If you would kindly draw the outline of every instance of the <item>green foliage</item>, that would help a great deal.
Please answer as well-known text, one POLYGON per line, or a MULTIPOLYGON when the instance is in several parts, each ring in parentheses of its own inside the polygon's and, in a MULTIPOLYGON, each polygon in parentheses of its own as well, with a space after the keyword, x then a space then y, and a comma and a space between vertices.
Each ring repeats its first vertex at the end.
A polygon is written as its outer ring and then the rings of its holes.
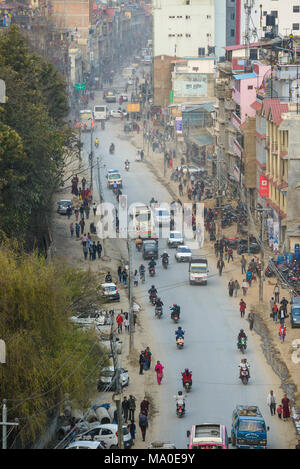
POLYGON ((0 37, 0 78, 6 81, 7 102, 0 109, 0 141, 3 145, 0 150, 0 171, 2 168, 0 186, 0 228, 10 235, 26 241, 27 248, 33 248, 37 239, 39 246, 51 207, 51 200, 53 193, 62 183, 62 169, 64 162, 65 146, 70 138, 70 132, 64 125, 64 119, 68 111, 66 87, 63 79, 53 66, 35 54, 30 54, 26 42, 17 26, 11 26, 8 31, 0 37))
POLYGON ((92 273, 79 272, 60 264, 50 264, 36 254, 25 254, 18 245, 10 246, 5 242, 0 249, 0 263, 2 267, 0 273, 0 337, 4 339, 7 345, 7 364, 1 366, 3 370, 0 391, 0 399, 8 398, 9 419, 20 418, 20 436, 23 442, 33 441, 38 434, 44 429, 51 410, 57 410, 57 403, 63 400, 65 393, 70 393, 72 398, 81 403, 85 402, 89 395, 89 390, 95 390, 97 376, 102 368, 108 364, 107 354, 101 347, 93 331, 83 332, 71 323, 69 318, 77 309, 78 304, 86 308, 97 302, 96 281, 92 273))

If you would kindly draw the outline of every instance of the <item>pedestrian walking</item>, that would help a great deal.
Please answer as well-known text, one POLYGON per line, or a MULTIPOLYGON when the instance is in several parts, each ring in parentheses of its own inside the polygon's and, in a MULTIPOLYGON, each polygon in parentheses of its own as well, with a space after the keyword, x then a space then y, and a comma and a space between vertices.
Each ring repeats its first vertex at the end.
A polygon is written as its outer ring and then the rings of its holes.
POLYGON ((222 271, 225 265, 222 257, 220 257, 217 263, 217 267, 219 271, 219 276, 223 275, 222 274, 222 271))
POLYGON ((149 410, 149 406, 150 404, 147 398, 148 397, 144 397, 144 398, 140 405, 140 409, 141 413, 142 413, 148 417, 149 410))
POLYGON ((241 318, 244 318, 245 313, 246 309, 246 304, 243 299, 241 299, 240 304, 240 310, 241 318))
POLYGON ((119 282, 122 283, 122 266, 119 266, 118 269, 117 273, 118 271, 118 274, 119 282))
POLYGON ((134 444, 136 430, 136 426, 134 422, 134 420, 131 420, 130 424, 128 425, 128 429, 131 436, 132 442, 133 446, 134 444))
POLYGON ((145 362, 144 351, 141 351, 139 358, 139 364, 140 368, 139 373, 141 375, 143 374, 144 364, 145 362))
POLYGON ((280 323, 280 325, 284 325, 284 323, 286 316, 283 306, 280 306, 278 315, 280 323))
POLYGON ((84 190, 86 186, 86 182, 87 182, 85 177, 83 177, 81 181, 82 189, 84 190))
POLYGON ((273 310, 275 302, 274 298, 273 296, 270 300, 269 305, 270 303, 270 312, 273 316, 273 310))
POLYGON ((89 219, 90 208, 88 204, 85 208, 85 211, 86 219, 89 219))
POLYGON ((276 283, 274 288, 274 292, 275 302, 278 303, 279 303, 279 301, 280 289, 278 283, 276 283))
POLYGON ((82 204, 79 209, 80 214, 80 218, 83 219, 84 217, 84 207, 82 204))
POLYGON ((124 321, 124 325, 125 331, 129 333, 129 321, 128 317, 129 316, 125 317, 123 323, 124 321))
POLYGON ((122 333, 122 331, 123 317, 121 313, 118 313, 117 318, 116 316, 116 320, 118 327, 118 333, 122 333))
POLYGON ((282 307, 284 311, 285 315, 287 315, 287 309, 288 301, 284 298, 286 297, 283 297, 280 303, 280 304, 282 307))
POLYGON ((235 280, 234 283, 234 289, 233 291, 234 297, 237 297, 238 289, 239 291, 240 287, 238 280, 235 280))
POLYGON ((229 296, 232 297, 233 295, 234 287, 234 283, 233 279, 231 279, 228 284, 229 296))
POLYGON ((285 393, 281 402, 282 404, 282 412, 283 420, 286 421, 290 416, 290 411, 291 407, 290 404, 290 400, 288 399, 286 394, 285 393))
POLYGON ((246 273, 246 281, 248 282, 248 286, 251 287, 252 276, 252 272, 249 268, 246 273))
POLYGON ((284 343, 284 342, 286 335, 286 325, 285 327, 282 323, 282 325, 280 325, 279 330, 279 337, 282 343, 284 343))
POLYGON ((66 214, 68 218, 69 220, 72 214, 72 210, 71 206, 68 206, 66 212, 66 214))
POLYGON ((215 256, 218 257, 219 247, 219 241, 217 240, 214 244, 215 256))
POLYGON ((92 261, 93 259, 94 254, 93 253, 93 247, 91 243, 90 242, 88 246, 89 254, 89 260, 92 261))
POLYGON ((82 218, 79 223, 81 230, 81 234, 85 233, 84 232, 85 223, 84 218, 82 218))
POLYGON ((127 270, 124 268, 122 272, 122 283, 125 285, 127 285, 127 281, 128 275, 127 270))
POLYGON ((267 397, 267 404, 270 408, 271 417, 272 415, 273 417, 276 413, 276 397, 273 391, 274 390, 270 390, 270 391, 267 397))
POLYGON ((97 205, 94 201, 92 208, 93 210, 93 214, 95 218, 97 210, 97 205))
POLYGON ((254 314, 252 310, 248 315, 249 327, 251 332, 253 330, 254 322, 254 314))
POLYGON ((283 409, 281 403, 277 408, 277 415, 279 419, 282 419, 282 415, 283 409))
POLYGON ((139 415, 139 426, 141 430, 142 436, 142 440, 145 441, 146 435, 146 431, 148 427, 148 420, 147 416, 143 413, 141 412, 139 415))
POLYGON ((134 415, 136 408, 136 398, 132 395, 129 396, 128 404, 129 416, 129 420, 134 421, 134 415))
POLYGON ((72 221, 70 224, 70 226, 69 224, 71 239, 73 237, 74 233, 74 225, 72 221))
POLYGON ((245 278, 242 283, 242 284, 243 295, 246 296, 247 294, 248 287, 248 283, 245 278))
POLYGON ((79 215, 79 211, 78 208, 75 208, 74 212, 75 216, 75 220, 77 223, 79 215))
POLYGON ((97 243, 96 251, 97 250, 98 255, 98 259, 101 259, 102 250, 102 246, 99 240, 97 243))
POLYGON ((161 361, 157 361, 157 363, 155 367, 155 371, 157 376, 157 382, 160 386, 163 376, 163 368, 164 368, 160 362, 161 361))
POLYGON ((145 351, 144 354, 145 361, 144 364, 144 370, 148 370, 150 368, 151 364, 152 353, 151 352, 149 346, 147 346, 145 351))
POLYGON ((92 245, 93 255, 93 259, 91 260, 96 260, 97 250, 97 246, 94 240, 92 245))
POLYGON ((83 249, 84 259, 87 260, 88 253, 88 249, 89 249, 87 245, 85 245, 84 247, 83 245, 83 249))
POLYGON ((230 247, 228 250, 228 264, 231 258, 232 262, 233 262, 233 251, 230 247))
POLYGON ((122 413, 124 420, 125 423, 127 423, 128 419, 129 404, 126 396, 124 396, 122 403, 122 413))
POLYGON ((241 260, 241 272, 242 274, 246 274, 246 263, 247 263, 245 258, 244 255, 242 255, 241 260))
POLYGON ((79 239, 80 235, 80 226, 77 222, 75 225, 75 229, 76 237, 77 238, 79 239))
POLYGON ((276 303, 274 303, 273 310, 273 321, 276 322, 278 321, 278 308, 276 303))

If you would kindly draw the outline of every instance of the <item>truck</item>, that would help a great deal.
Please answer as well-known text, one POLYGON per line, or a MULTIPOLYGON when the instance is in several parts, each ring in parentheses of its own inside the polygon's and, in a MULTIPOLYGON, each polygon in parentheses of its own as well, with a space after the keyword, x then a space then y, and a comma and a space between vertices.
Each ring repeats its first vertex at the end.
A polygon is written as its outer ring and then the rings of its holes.
POLYGON ((202 284, 207 285, 208 271, 208 262, 206 256, 200 255, 196 256, 192 256, 189 263, 189 279, 190 285, 195 284, 202 284))
POLYGON ((232 417, 231 442, 232 446, 235 446, 240 449, 267 449, 267 431, 270 429, 266 425, 265 421, 258 407, 254 406, 237 405, 233 412, 232 417))

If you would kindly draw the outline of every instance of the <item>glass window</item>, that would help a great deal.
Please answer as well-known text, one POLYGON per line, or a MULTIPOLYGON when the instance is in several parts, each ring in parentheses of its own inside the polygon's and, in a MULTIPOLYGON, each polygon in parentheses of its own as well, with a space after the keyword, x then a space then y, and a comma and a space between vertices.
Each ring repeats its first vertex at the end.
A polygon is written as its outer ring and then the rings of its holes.
POLYGON ((240 420, 239 425, 239 431, 259 432, 265 432, 265 427, 264 423, 261 422, 256 420, 240 420))
POLYGON ((295 30, 299 30, 299 23, 296 23, 292 25, 292 29, 295 30))
POLYGON ((295 13, 299 13, 300 11, 300 6, 298 6, 294 5, 293 8, 293 12, 295 13))

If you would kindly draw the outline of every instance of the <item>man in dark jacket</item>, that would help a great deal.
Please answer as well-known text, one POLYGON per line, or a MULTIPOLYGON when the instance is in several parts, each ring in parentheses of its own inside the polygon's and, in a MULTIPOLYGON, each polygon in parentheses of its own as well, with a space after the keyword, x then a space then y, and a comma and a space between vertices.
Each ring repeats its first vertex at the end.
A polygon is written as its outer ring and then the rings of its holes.
POLYGON ((139 425, 141 430, 142 436, 142 440, 145 441, 146 432, 148 425, 148 420, 147 416, 143 413, 140 413, 139 418, 139 425))
POLYGON ((222 275, 222 271, 225 265, 222 257, 220 257, 217 264, 217 267, 219 271, 219 275, 221 276, 222 275))
POLYGON ((126 424, 128 420, 128 416, 129 404, 126 396, 124 396, 122 403, 122 412, 124 419, 124 420, 126 424))
POLYGON ((140 369, 139 374, 141 375, 143 374, 144 364, 145 360, 144 353, 143 351, 140 353, 139 360, 140 369))

